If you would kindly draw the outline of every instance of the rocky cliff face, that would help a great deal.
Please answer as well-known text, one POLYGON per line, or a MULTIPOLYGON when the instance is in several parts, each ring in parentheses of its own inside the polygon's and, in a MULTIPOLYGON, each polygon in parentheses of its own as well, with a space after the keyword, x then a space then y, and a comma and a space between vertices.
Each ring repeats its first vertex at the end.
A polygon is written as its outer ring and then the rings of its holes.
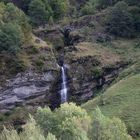
POLYGON ((69 100, 77 102, 79 104, 88 100, 94 97, 97 93, 97 91, 102 89, 106 86, 107 86, 116 78, 118 74, 126 64, 122 61, 118 55, 110 51, 108 50, 110 49, 99 47, 101 46, 95 46, 98 44, 94 43, 83 42, 78 44, 77 44, 74 50, 72 52, 70 48, 66 48, 65 62, 64 62, 67 68, 68 81, 69 91, 69 100))
POLYGON ((13 109, 18 106, 26 106, 30 105, 35 107, 36 106, 43 105, 45 102, 44 98, 49 92, 51 84, 55 79, 55 75, 53 71, 50 71, 45 73, 39 74, 32 71, 27 71, 29 72, 20 73, 14 78, 7 81, 6 85, 0 90, 0 112, 2 112, 4 113, 13 109))
MULTIPOLYGON (((73 101, 79 104, 88 100, 92 98, 96 95, 97 91, 108 85, 113 81, 125 64, 121 60, 117 55, 109 51, 108 49, 95 46, 96 44, 86 42, 82 42, 84 43, 80 43, 74 47, 65 48, 64 61, 65 66, 67 70, 68 81, 67 86, 68 84, 69 101, 73 101)), ((26 106, 37 107, 41 105, 49 105, 53 109, 60 105, 60 94, 61 86, 60 70, 58 65, 59 61, 55 62, 47 61, 46 65, 53 63, 52 67, 49 66, 45 72, 37 73, 36 71, 30 70, 18 74, 13 78, 7 81, 7 83, 0 90, 0 112, 4 113, 12 110, 18 106, 26 106)))

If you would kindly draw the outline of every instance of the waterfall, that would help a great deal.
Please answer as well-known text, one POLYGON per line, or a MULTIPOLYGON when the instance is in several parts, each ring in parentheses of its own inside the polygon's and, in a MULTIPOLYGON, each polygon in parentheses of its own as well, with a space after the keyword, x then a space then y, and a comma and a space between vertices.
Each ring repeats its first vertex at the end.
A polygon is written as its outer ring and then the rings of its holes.
POLYGON ((61 86, 61 103, 63 103, 67 102, 67 79, 64 66, 62 66, 61 69, 61 77, 62 81, 61 86))

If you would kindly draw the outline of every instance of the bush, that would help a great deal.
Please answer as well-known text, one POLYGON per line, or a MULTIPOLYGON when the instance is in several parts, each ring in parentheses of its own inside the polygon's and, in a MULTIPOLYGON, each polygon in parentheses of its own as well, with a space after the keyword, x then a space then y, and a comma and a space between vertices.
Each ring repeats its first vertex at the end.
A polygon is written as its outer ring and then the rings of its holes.
POLYGON ((124 2, 118 2, 114 7, 112 10, 111 14, 108 16, 106 24, 106 31, 116 36, 123 37, 133 37, 134 33, 134 21, 131 14, 127 11, 128 7, 126 3, 124 2))

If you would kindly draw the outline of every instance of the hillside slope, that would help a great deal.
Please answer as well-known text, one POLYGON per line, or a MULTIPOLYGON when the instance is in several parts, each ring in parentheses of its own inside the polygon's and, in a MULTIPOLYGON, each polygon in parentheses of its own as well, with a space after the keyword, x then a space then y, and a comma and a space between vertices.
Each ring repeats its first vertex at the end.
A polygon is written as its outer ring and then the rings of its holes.
POLYGON ((100 96, 99 96, 83 105, 82 107, 86 109, 87 111, 91 113, 96 106, 99 106, 103 113, 108 116, 113 117, 111 116, 116 116, 122 119, 126 124, 129 132, 133 137, 137 137, 139 140, 140 130, 140 108, 139 110, 140 102, 140 74, 138 74, 124 79, 115 84, 106 90, 104 94, 100 96))

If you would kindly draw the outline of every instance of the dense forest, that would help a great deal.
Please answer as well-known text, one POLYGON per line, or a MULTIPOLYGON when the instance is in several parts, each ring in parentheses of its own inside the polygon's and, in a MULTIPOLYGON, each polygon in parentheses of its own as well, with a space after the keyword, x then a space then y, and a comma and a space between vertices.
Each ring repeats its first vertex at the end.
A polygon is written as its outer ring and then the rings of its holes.
POLYGON ((140 112, 139 108, 140 104, 140 0, 0 0, 0 140, 133 140, 140 140, 140 112))

